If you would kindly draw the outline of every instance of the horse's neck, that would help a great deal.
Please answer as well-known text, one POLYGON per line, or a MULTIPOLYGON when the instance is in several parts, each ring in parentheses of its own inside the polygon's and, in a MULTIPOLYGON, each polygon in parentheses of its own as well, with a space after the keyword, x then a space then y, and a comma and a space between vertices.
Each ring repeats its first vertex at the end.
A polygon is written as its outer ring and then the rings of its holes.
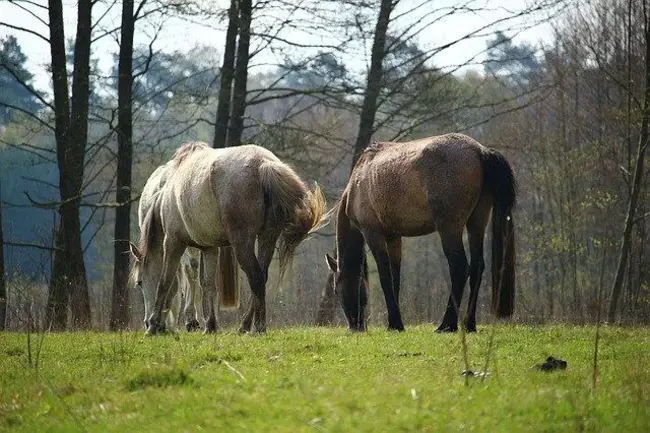
POLYGON ((337 247, 337 254, 339 265, 349 271, 360 273, 363 260, 363 256, 364 244, 363 237, 360 231, 352 226, 346 212, 347 194, 341 201, 337 217, 336 241, 337 247))

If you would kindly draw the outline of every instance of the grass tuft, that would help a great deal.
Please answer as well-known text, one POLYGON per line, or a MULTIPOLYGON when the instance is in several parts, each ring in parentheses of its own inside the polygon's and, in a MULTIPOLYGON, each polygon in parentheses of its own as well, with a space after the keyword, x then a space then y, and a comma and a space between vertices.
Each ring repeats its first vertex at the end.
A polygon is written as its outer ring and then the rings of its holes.
POLYGON ((192 383, 191 376, 182 369, 177 367, 163 366, 158 366, 149 368, 140 372, 126 383, 126 389, 131 392, 150 387, 163 388, 186 385, 192 383))

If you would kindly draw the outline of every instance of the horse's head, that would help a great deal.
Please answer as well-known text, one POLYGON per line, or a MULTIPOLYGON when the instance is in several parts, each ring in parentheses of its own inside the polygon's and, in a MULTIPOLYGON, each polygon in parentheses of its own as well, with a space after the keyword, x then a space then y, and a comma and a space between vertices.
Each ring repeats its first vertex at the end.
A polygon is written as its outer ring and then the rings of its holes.
POLYGON ((149 325, 148 320, 153 310, 156 292, 157 280, 155 277, 156 273, 152 268, 152 260, 145 260, 145 255, 138 247, 130 242, 130 250, 135 260, 134 264, 131 271, 129 282, 129 286, 134 286, 143 292, 145 314, 144 319, 145 330, 149 325))
POLYGON ((365 317, 368 298, 367 288, 368 284, 367 279, 367 268, 364 260, 363 265, 364 274, 362 275, 361 269, 357 270, 356 269, 350 270, 340 266, 337 260, 330 255, 326 253, 326 260, 332 276, 335 296, 339 301, 343 309, 351 331, 365 331, 365 317))

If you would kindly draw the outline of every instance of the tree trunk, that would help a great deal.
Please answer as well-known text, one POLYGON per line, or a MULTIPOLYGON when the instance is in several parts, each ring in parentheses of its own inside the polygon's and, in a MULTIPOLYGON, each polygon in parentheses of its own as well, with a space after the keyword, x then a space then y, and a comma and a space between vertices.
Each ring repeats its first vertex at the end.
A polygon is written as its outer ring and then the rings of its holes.
POLYGON ((0 174, 0 331, 4 331, 6 327, 7 307, 7 297, 5 279, 4 245, 3 229, 2 224, 3 221, 2 216, 2 209, 1 178, 0 174))
POLYGON ((227 141, 227 146, 235 146, 241 144, 241 139, 243 132, 244 115, 246 107, 247 83, 249 55, 250 35, 250 28, 252 17, 252 0, 240 0, 239 5, 239 37, 237 48, 236 65, 232 98, 232 111, 230 119, 227 141))
POLYGON ((381 4, 378 19, 375 30, 371 56, 371 62, 368 74, 366 89, 361 112, 358 135, 355 143, 352 167, 353 168, 362 152, 367 146, 374 132, 374 125, 377 108, 377 102, 382 83, 383 75, 383 62, 386 54, 385 47, 387 30, 390 20, 390 15, 394 7, 393 0, 381 0, 381 4))
POLYGON ((133 143, 132 91, 133 71, 132 62, 134 31, 134 0, 124 0, 122 11, 121 34, 118 71, 118 118, 117 131, 118 149, 117 153, 116 200, 121 205, 115 210, 113 291, 111 306, 110 327, 112 331, 123 329, 129 324, 129 291, 127 286, 130 260, 129 250, 130 228, 131 194, 133 143))
POLYGON ((88 129, 89 86, 92 2, 88 0, 78 0, 78 15, 74 54, 74 67, 72 89, 72 109, 68 112, 67 82, 55 82, 63 75, 66 79, 64 40, 61 0, 50 0, 50 40, 52 55, 52 69, 54 85, 56 120, 57 155, 59 166, 61 204, 59 210, 60 219, 57 235, 57 245, 61 250, 55 251, 50 287, 51 308, 48 308, 48 319, 53 329, 64 329, 67 315, 66 300, 69 298, 73 328, 87 329, 91 323, 90 303, 81 241, 80 204, 84 167, 84 160, 88 129), (64 131, 59 132, 59 115, 69 118, 62 126, 64 131))
MULTIPOLYGON (((68 140, 70 115, 69 108, 69 97, 67 85, 67 78, 65 44, 62 4, 62 0, 49 0, 48 10, 49 14, 49 22, 52 80, 54 100, 55 120, 55 134, 57 153, 57 162, 59 170, 59 182, 60 194, 62 201, 65 197, 63 188, 66 182, 66 147, 68 140)), ((54 253, 47 305, 46 324, 53 330, 64 330, 67 324, 67 313, 69 294, 65 283, 68 273, 66 255, 67 245, 62 226, 63 219, 60 217, 61 222, 56 233, 55 245, 62 250, 54 253)), ((61 208, 59 212, 62 217, 61 208)))
MULTIPOLYGON (((374 132, 374 126, 377 107, 377 102, 383 79, 383 62, 386 54, 385 47, 387 30, 390 22, 390 15, 394 7, 393 0, 382 0, 375 30, 371 58, 370 69, 368 73, 366 88, 360 119, 359 130, 355 144, 351 172, 358 159, 368 144, 374 132)), ((326 287, 320 302, 316 323, 320 325, 325 324, 333 314, 332 306, 336 305, 334 298, 334 291, 326 287)))
POLYGON ((632 229, 633 229, 638 198, 642 187, 643 171, 645 152, 648 146, 649 140, 650 106, 650 26, 647 15, 647 4, 644 0, 643 5, 645 24, 644 32, 645 40, 645 82, 644 97, 640 135, 637 149, 636 162, 630 196, 622 239, 622 244, 615 279, 612 288, 611 297, 608 315, 608 319, 611 323, 615 321, 618 304, 622 286, 630 248, 632 229))
POLYGON ((228 16, 229 21, 227 29, 223 63, 221 69, 220 85, 213 143, 213 148, 222 148, 226 146, 228 131, 228 126, 230 115, 230 102, 232 95, 232 84, 234 73, 235 53, 238 29, 238 7, 237 0, 231 0, 228 16))

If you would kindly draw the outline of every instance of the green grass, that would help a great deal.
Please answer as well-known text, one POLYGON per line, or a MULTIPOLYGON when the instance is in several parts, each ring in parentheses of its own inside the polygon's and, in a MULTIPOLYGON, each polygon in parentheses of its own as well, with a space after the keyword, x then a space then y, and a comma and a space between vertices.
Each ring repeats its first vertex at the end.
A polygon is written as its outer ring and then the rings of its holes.
MULTIPOLYGON (((96 333, 45 334, 37 368, 29 365, 26 334, 0 334, 0 431, 32 432, 52 431, 145 432, 237 431, 276 432, 325 431, 337 432, 420 431, 593 431, 650 432, 650 334, 647 328, 602 327, 599 387, 595 393, 591 388, 594 327, 545 326, 535 327, 501 325, 495 328, 495 347, 487 378, 465 378, 460 335, 434 335, 432 326, 410 327, 401 335, 372 327, 368 334, 352 334, 341 328, 331 329, 304 328, 270 329, 267 335, 238 335, 231 331, 210 336, 182 333, 175 336, 144 338, 141 332, 120 334, 96 333), (531 369, 550 355, 569 361, 567 370, 548 373, 531 369)), ((482 325, 480 333, 468 336, 469 356, 472 370, 483 371, 492 327, 482 325)), ((31 340, 35 352, 38 335, 31 340)))

